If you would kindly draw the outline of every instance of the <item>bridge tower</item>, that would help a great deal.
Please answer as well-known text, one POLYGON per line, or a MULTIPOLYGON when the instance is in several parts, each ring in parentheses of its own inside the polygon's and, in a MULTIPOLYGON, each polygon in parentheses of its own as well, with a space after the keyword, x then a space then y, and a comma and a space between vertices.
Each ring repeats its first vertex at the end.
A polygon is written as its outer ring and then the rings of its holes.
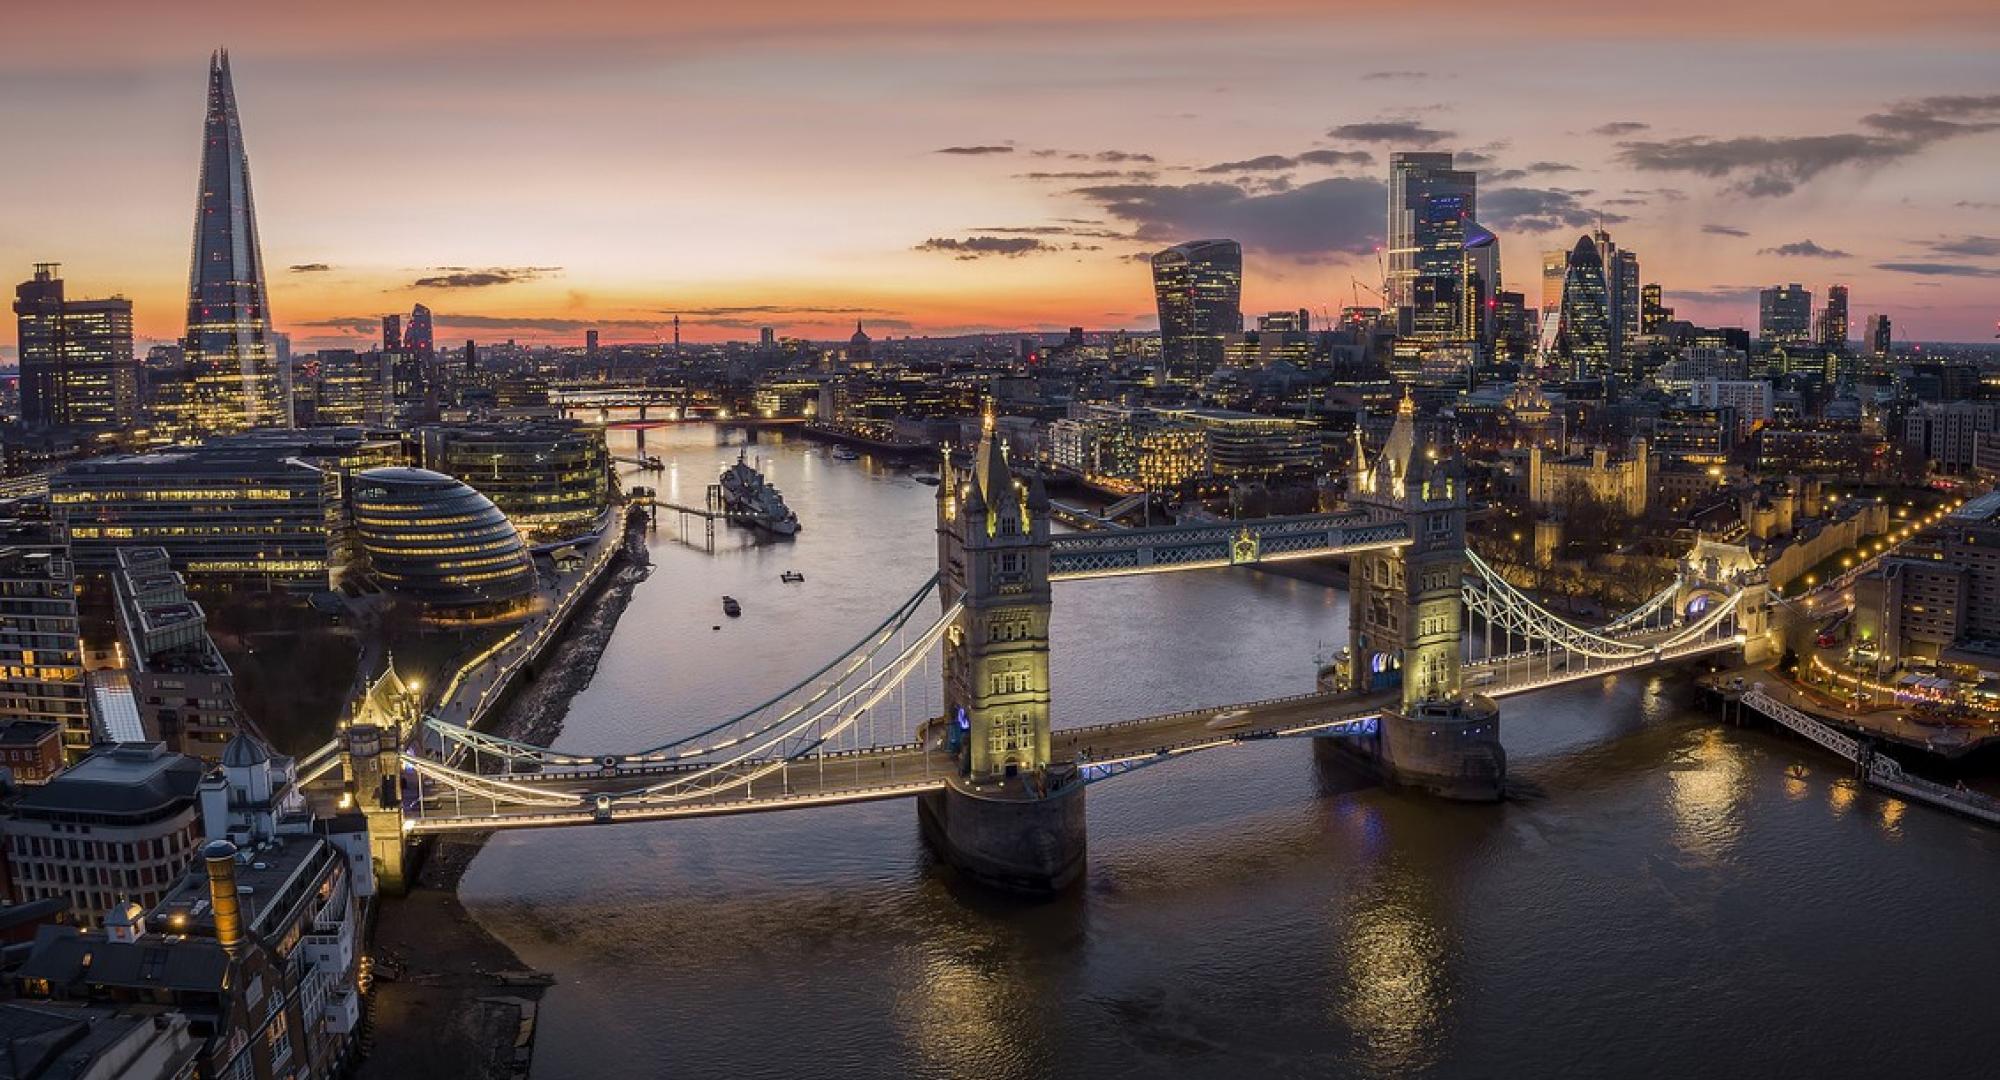
POLYGON ((365 818, 378 887, 390 895, 400 895, 406 891, 401 745, 404 737, 417 721, 420 704, 417 692, 400 678, 392 663, 354 705, 349 719, 342 731, 342 765, 348 793, 365 818))
POLYGON ((1084 849, 1082 785, 1072 765, 1051 767, 1049 633, 1051 611, 1049 501, 1039 478, 1015 476, 989 411, 971 470, 954 469, 946 455, 936 503, 941 600, 946 611, 962 603, 964 612, 943 638, 943 691, 947 744, 956 747, 957 772, 945 791, 921 798, 920 811, 926 835, 943 857, 978 880, 1019 891, 1046 892, 1061 889, 1081 874, 1084 849))
POLYGON ((1400 706, 1383 715, 1378 740, 1379 763, 1394 779, 1452 798, 1483 800, 1500 798, 1506 761, 1499 742, 1497 707, 1488 699, 1464 695, 1460 656, 1467 622, 1461 583, 1468 568, 1465 555, 1466 473, 1458 457, 1417 447, 1413 400, 1405 396, 1383 451, 1368 462, 1357 430, 1349 500, 1388 519, 1405 521, 1411 541, 1408 547, 1354 555, 1350 570, 1350 655, 1352 685, 1364 694, 1400 686, 1400 706))

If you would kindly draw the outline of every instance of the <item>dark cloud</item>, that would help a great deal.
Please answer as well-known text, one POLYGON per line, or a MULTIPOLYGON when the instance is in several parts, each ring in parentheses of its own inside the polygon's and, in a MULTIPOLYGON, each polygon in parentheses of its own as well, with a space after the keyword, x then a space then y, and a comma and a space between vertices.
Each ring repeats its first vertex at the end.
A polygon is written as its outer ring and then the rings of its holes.
POLYGON ((1005 145, 962 145, 942 148, 933 152, 940 154, 963 156, 981 156, 1015 153, 1016 147, 1005 145))
POLYGON ((1413 70, 1382 70, 1368 72, 1360 77, 1365 81, 1422 80, 1433 78, 1431 73, 1413 70))
POLYGON ((2000 95, 1983 96, 1937 96, 1899 103, 1860 120, 1867 132, 1799 136, 1685 137, 1666 140, 1621 141, 1616 159, 1641 170, 1690 173, 1713 178, 1738 177, 1730 189, 1753 198, 1789 195, 1800 185, 1833 169, 1887 164, 1914 155, 1937 141, 2000 129, 2000 95))
POLYGON ((1758 254, 1765 254, 1789 257, 1822 258, 1846 258, 1851 257, 1850 253, 1841 250, 1824 248, 1809 238, 1772 247, 1759 249, 1758 254))
POLYGON ((1757 303, 1763 287, 1756 285, 1713 285, 1704 288, 1675 290, 1669 299, 1689 299, 1702 302, 1752 304, 1757 303))
POLYGON ((1940 254, 1981 257, 1990 256, 2000 256, 2000 238, 1977 235, 1969 235, 1963 237, 1924 242, 1925 246, 1940 254))
POLYGON ((670 310, 659 309, 661 314, 711 318, 750 315, 828 316, 870 315, 887 313, 885 309, 869 307, 770 305, 696 307, 670 310))
POLYGON ((1594 134, 1611 137, 1621 137, 1649 129, 1651 125, 1645 122, 1629 121, 1615 121, 1600 125, 1590 130, 1594 134))
POLYGON ((1281 171, 1298 167, 1299 161, 1296 157, 1270 154, 1243 160, 1223 162, 1196 170, 1204 174, 1222 174, 1252 171, 1281 171))
POLYGON ((1481 197, 1480 220, 1490 228, 1531 232, 1550 232, 1567 228, 1582 229, 1598 223, 1615 224, 1629 220, 1623 215, 1591 210, 1580 201, 1591 192, 1587 189, 1574 190, 1555 188, 1501 188, 1481 197))
POLYGON ((1387 143, 1424 147, 1433 146, 1453 138, 1456 133, 1428 127, 1413 120, 1386 120, 1341 125, 1328 130, 1327 135, 1332 138, 1356 142, 1387 143))
POLYGON ((1707 234, 1725 236, 1737 238, 1746 238, 1751 235, 1748 231, 1728 225, 1709 224, 1703 226, 1701 231, 1707 234))
POLYGON ((332 269, 328 263, 314 263, 294 264, 287 267, 291 273, 308 273, 327 272, 332 269))
POLYGON ((1375 161, 1374 155, 1367 151, 1309 150, 1296 156, 1301 164, 1332 166, 1351 165, 1362 166, 1372 166, 1375 161))
POLYGON ((1491 155, 1477 151, 1458 151, 1455 155, 1455 164, 1460 167, 1469 167, 1478 168, 1492 164, 1496 159, 1491 155))
POLYGON ((1943 276, 1989 278, 2000 277, 2000 269, 1953 263, 1912 262, 1875 263, 1875 269, 1893 272, 1924 276, 1943 276))
POLYGON ((1182 185, 1146 184, 1105 185, 1078 189, 1076 194, 1095 203, 1107 216, 1133 224, 1136 239, 1165 243, 1210 236, 1230 237, 1255 250, 1304 258, 1322 257, 1335 253, 1367 253, 1378 243, 1383 223, 1381 209, 1386 196, 1385 185, 1374 179, 1334 177, 1280 191, 1254 192, 1234 183, 1205 182, 1182 185))
POLYGON ((1755 136, 1719 139, 1698 136, 1659 141, 1622 141, 1616 159, 1640 170, 1691 173, 1715 179, 1743 174, 1744 178, 1733 187, 1743 194, 1760 197, 1789 194, 1799 184, 1840 166, 1887 163, 1913 152, 1912 146, 1901 140, 1858 134, 1801 136, 1755 136))
POLYGON ((1970 134, 2000 130, 2000 95, 1948 95, 1929 97, 1897 103, 1884 112, 1866 116, 1861 120, 1865 126, 1899 137, 1927 142, 1970 134))
POLYGON ((410 288, 481 288, 529 281, 561 271, 562 267, 491 267, 477 269, 459 266, 432 267, 438 274, 419 278, 411 283, 410 288))
POLYGON ((291 324, 298 327, 336 329, 359 334, 373 334, 380 331, 382 320, 378 317, 335 317, 319 320, 302 321, 291 324))
MULTIPOLYGON (((1577 166, 1551 161, 1540 161, 1518 168, 1500 170, 1486 174, 1485 179, 1495 182, 1513 182, 1535 174, 1569 172, 1579 171, 1577 166)), ((1462 154, 1458 156, 1462 160, 1466 155, 1462 154)))
POLYGON ((1092 153, 1073 152, 1066 155, 1067 159, 1081 161, 1092 161, 1116 164, 1120 163, 1151 164, 1158 163, 1155 155, 1114 150, 1106 150, 1092 153))
POLYGON ((978 226, 973 231, 980 234, 1027 236, 1066 236, 1090 239, 1130 240, 1135 238, 1128 233, 1099 227, 1094 223, 1084 223, 1014 227, 978 226))
POLYGON ((1059 171, 1039 171, 1020 174, 1018 178, 1037 181, 1059 181, 1121 179, 1149 180, 1156 176, 1155 172, 1144 170, 1128 170, 1106 169, 1102 170, 1059 171))
POLYGON ((1986 210, 1993 210, 2000 209, 2000 203, 1965 200, 1960 200, 1954 204, 1956 208, 1986 210))
POLYGON ((973 236, 964 239, 950 238, 931 238, 916 246, 914 250, 928 252, 949 253, 962 260, 972 260, 988 256, 1015 257, 1031 254, 1059 251, 1059 247, 1033 237, 973 236))

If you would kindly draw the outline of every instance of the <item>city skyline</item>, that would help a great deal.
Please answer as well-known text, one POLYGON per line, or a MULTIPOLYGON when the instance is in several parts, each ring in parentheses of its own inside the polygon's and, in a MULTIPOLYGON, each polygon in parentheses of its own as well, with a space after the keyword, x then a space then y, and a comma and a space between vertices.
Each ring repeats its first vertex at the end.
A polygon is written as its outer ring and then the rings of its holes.
POLYGON ((1041 4, 983 22, 874 2, 835 24, 781 4, 742 14, 620 15, 633 30, 614 40, 589 18, 559 32, 542 15, 505 8, 462 40, 429 18, 365 39, 366 18, 253 21, 217 41, 138 9, 82 63, 54 64, 71 29, 32 15, 9 46, 12 78, 54 97, 55 107, 0 112, 10 144, 35 146, 37 167, 0 180, 10 204, 38 209, 0 234, 0 250, 19 267, 62 261, 73 296, 130 296, 141 345, 182 336, 187 186, 197 171, 201 59, 217 45, 232 48, 246 144, 254 156, 274 321, 301 348, 368 347, 384 314, 427 304, 443 338, 575 343, 592 327, 609 343, 668 339, 677 313, 687 340, 752 339, 765 324, 795 335, 840 340, 858 318, 876 335, 1157 327, 1145 257, 1177 242, 1226 235, 1245 246, 1244 311, 1338 308, 1378 283, 1389 153, 1449 149, 1480 174, 1481 221, 1502 238, 1504 288, 1536 295, 1540 259, 1602 223, 1633 250, 1683 319, 1753 327, 1759 289, 1784 282, 1852 287, 1855 323, 1884 312, 1910 340, 1988 340, 1996 313, 1986 298, 2000 269, 2000 207, 1984 189, 1980 161, 2000 135, 2000 94, 1982 68, 1994 30, 1972 4, 1924 4, 1890 30, 1850 18, 1786 39, 1781 20, 1731 21, 1729 39, 1699 35, 1701 8, 1621 25, 1576 10, 1572 31, 1532 36, 1467 7, 1457 30, 1402 51, 1385 19, 1286 3, 1256 3, 1227 24, 1201 19, 1196 5, 1083 4, 1068 18, 1041 4))

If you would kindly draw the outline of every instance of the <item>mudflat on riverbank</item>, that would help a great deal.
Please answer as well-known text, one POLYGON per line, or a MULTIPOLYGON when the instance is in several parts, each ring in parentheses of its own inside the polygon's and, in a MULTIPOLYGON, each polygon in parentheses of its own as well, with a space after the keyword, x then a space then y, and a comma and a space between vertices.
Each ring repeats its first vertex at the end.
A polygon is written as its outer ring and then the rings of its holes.
MULTIPOLYGON (((369 1050, 357 1074, 364 1080, 419 1077, 425 1080, 492 1080, 528 1075, 536 1010, 549 976, 527 970, 515 954, 474 920, 456 895, 459 880, 490 834, 430 837, 407 896, 388 899, 379 907, 371 949, 378 974, 370 1009, 369 1050)), ((491 730, 504 736, 547 745, 560 730, 572 697, 589 683, 620 616, 649 571, 642 535, 627 534, 628 553, 575 617, 564 640, 536 666, 540 677, 519 685, 491 730)))

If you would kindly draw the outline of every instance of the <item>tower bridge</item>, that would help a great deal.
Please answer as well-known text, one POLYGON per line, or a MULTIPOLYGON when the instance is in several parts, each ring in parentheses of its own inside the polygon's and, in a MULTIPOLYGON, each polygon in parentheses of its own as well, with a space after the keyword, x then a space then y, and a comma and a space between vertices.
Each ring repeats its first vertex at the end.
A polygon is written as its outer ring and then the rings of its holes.
POLYGON ((851 647, 772 699, 713 723, 653 747, 581 754, 518 742, 392 708, 374 693, 336 745, 315 756, 323 773, 337 765, 377 836, 384 881, 398 882, 404 837, 447 832, 612 823, 761 812, 914 796, 927 841, 973 879, 1034 893, 1063 888, 1082 871, 1085 789, 1132 771, 1258 740, 1310 737, 1368 762, 1393 781, 1457 799, 1499 799, 1505 779, 1498 701, 1551 686, 1727 652, 1758 659, 1770 646, 1767 584, 1744 548, 1703 541, 1687 556, 1674 582, 1634 610, 1598 626, 1576 626, 1521 593, 1464 546, 1465 476, 1457 460, 1418 451, 1407 401, 1380 455, 1354 450, 1349 509, 1330 514, 1051 536, 1049 501, 1037 478, 1015 476, 990 429, 969 469, 946 467, 935 512, 939 572, 851 647), (1049 618, 1060 581, 1233 566, 1342 554, 1351 565, 1349 652, 1335 685, 1310 693, 1119 721, 1055 727, 1049 675, 1049 618), (907 689, 914 680, 942 685, 942 712, 909 717, 907 689))

